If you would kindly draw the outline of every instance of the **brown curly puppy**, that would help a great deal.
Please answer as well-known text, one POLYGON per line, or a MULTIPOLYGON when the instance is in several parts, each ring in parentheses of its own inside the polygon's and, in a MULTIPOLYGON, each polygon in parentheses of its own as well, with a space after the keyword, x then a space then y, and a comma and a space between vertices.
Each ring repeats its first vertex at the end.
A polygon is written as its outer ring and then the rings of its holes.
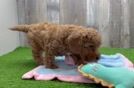
POLYGON ((99 55, 98 49, 101 43, 101 38, 99 34, 95 29, 82 27, 83 26, 69 25, 62 25, 50 23, 38 23, 40 24, 23 25, 19 25, 10 29, 20 31, 27 33, 28 39, 32 47, 32 52, 35 60, 38 64, 42 64, 43 63, 48 68, 54 68, 58 67, 54 64, 54 58, 55 56, 64 55, 68 55, 68 53, 70 53, 77 65, 78 64, 84 64, 87 62, 91 61, 95 61, 98 59, 99 55), (42 55, 43 51, 45 51, 45 60, 42 55))

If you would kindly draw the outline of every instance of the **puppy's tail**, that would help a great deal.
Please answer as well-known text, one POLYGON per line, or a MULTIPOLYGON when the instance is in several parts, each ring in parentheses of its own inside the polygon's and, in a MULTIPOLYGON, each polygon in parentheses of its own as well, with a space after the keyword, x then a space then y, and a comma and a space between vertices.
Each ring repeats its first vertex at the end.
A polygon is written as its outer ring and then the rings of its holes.
POLYGON ((30 27, 30 25, 20 25, 16 26, 8 29, 15 31, 19 31, 27 33, 29 31, 30 27))

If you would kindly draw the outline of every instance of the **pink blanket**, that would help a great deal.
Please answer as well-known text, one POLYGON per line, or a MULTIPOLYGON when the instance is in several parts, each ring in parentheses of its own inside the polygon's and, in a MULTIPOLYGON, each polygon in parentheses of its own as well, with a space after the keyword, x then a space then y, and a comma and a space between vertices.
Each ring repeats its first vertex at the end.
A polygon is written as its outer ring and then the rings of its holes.
POLYGON ((26 73, 22 76, 22 79, 29 79, 34 78, 36 80, 51 80, 57 78, 59 80, 68 82, 72 82, 85 83, 92 83, 92 81, 80 75, 80 74, 77 70, 77 66, 65 64, 65 62, 64 57, 58 57, 58 60, 57 58, 55 63, 58 65, 59 68, 57 69, 48 69, 43 66, 39 66, 30 71, 26 73))
MULTIPOLYGON (((34 78, 36 80, 51 80, 57 78, 59 80, 69 82, 85 83, 93 83, 93 81, 86 78, 80 75, 80 74, 77 70, 77 66, 74 65, 74 63, 70 57, 67 57, 66 60, 64 56, 62 57, 56 57, 56 61, 54 62, 60 67, 57 69, 48 69, 44 67, 46 66, 39 66, 30 71, 26 73, 22 76, 22 79, 29 79, 34 78)), ((111 55, 101 55, 100 59, 99 59, 98 63, 106 66, 115 67, 124 67, 133 68, 133 63, 127 59, 124 55, 117 53, 119 54, 111 55)))

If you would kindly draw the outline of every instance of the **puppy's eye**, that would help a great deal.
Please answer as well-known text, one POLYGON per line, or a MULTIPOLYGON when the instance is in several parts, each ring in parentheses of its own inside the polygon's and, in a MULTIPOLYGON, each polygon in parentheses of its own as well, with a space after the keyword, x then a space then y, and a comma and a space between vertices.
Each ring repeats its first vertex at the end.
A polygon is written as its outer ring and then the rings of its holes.
POLYGON ((92 44, 89 48, 94 52, 95 50, 95 48, 92 44))
POLYGON ((93 45, 89 45, 90 48, 94 48, 94 46, 93 45))
POLYGON ((90 45, 86 44, 85 43, 84 48, 88 48, 89 46, 90 45))
POLYGON ((94 48, 94 46, 89 44, 85 44, 84 47, 85 48, 94 48))

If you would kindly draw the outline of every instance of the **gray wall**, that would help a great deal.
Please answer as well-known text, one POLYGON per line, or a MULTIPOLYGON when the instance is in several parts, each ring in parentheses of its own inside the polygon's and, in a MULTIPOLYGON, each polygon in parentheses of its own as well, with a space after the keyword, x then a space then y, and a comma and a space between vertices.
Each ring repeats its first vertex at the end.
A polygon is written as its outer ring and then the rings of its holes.
MULTIPOLYGON (((111 47, 122 47, 126 48, 130 47, 134 47, 134 34, 133 36, 134 30, 133 31, 134 25, 134 1, 132 0, 17 0, 18 8, 19 23, 22 24, 28 24, 40 22, 51 22, 63 24, 73 24, 82 25, 88 27, 95 27, 102 35, 102 46, 111 47)), ((24 34, 21 34, 21 45, 26 45, 27 43, 24 34)))
POLYGON ((18 24, 17 9, 16 0, 0 0, 0 55, 2 55, 9 52, 13 50, 20 45, 19 38, 19 33, 17 32, 13 32, 8 29, 9 28, 13 26, 13 25, 17 25, 18 24))

